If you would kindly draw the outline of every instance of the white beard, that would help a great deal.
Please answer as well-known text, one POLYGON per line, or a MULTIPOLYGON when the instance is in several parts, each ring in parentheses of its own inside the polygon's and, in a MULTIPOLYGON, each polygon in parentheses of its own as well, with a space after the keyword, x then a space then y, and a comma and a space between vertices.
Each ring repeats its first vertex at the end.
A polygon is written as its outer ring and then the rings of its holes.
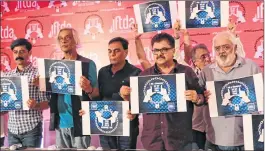
POLYGON ((221 56, 216 56, 216 60, 219 66, 223 67, 227 67, 231 66, 234 62, 236 58, 236 55, 235 54, 231 54, 229 55, 225 58, 226 59, 219 57, 221 56))

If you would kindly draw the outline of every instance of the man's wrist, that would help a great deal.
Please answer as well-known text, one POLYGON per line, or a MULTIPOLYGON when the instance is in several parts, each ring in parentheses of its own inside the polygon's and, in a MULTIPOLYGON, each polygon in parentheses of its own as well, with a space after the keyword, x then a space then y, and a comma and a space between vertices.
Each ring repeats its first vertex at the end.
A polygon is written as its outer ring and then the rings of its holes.
POLYGON ((94 89, 93 90, 93 86, 89 92, 89 90, 85 92, 88 94, 92 94, 94 89))
POLYGON ((32 108, 35 109, 40 109, 40 103, 36 103, 36 105, 32 108))

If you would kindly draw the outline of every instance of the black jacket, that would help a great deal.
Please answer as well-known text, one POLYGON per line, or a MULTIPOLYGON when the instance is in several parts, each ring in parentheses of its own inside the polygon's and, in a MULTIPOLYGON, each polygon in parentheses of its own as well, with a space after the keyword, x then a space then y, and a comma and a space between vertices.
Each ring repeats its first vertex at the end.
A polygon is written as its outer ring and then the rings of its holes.
MULTIPOLYGON (((82 117, 79 116, 79 111, 81 108, 81 101, 91 101, 91 100, 87 94, 83 91, 82 92, 82 96, 72 95, 71 94, 72 108, 73 117, 74 129, 74 135, 77 136, 82 136, 82 117)), ((58 102, 58 94, 54 93, 52 93, 50 103, 50 125, 49 129, 52 130, 54 130, 59 127, 59 121, 58 102)), ((88 80, 89 64, 92 60, 89 59, 79 55, 77 56, 77 60, 82 62, 82 75, 86 77, 88 80)))

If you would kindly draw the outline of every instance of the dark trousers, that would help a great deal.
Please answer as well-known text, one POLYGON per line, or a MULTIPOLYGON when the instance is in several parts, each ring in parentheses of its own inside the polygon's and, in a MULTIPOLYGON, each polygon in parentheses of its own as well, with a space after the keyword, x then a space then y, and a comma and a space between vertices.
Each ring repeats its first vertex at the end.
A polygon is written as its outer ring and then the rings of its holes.
POLYGON ((138 128, 131 129, 131 133, 129 137, 125 136, 108 136, 100 135, 100 141, 101 147, 105 150, 116 149, 120 150, 131 149, 136 149, 137 143, 137 137, 139 133, 139 128, 137 127, 138 128))
POLYGON ((199 149, 203 149, 204 151, 205 147, 206 137, 206 133, 205 132, 195 131, 197 130, 192 130, 194 142, 196 143, 199 148, 199 149))
POLYGON ((4 146, 4 141, 5 137, 1 137, 3 138, 0 138, 0 147, 4 146))
POLYGON ((21 134, 15 134, 11 133, 8 129, 8 140, 9 146, 11 146, 15 144, 22 144, 23 147, 28 147, 39 148, 41 146, 42 134, 42 123, 39 123, 35 128, 25 133, 21 134))

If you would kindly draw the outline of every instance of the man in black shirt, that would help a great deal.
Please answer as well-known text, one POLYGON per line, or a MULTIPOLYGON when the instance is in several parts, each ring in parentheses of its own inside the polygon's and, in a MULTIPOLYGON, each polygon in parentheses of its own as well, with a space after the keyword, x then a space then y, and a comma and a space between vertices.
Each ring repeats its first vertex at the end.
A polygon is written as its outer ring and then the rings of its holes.
MULTIPOLYGON (((136 76, 142 71, 131 64, 125 59, 128 53, 128 41, 121 37, 117 37, 110 40, 108 44, 108 54, 110 62, 110 65, 105 66, 100 69, 98 74, 99 94, 99 100, 106 100, 119 101, 123 100, 119 93, 120 89, 123 85, 129 86, 129 76, 136 76)), ((138 116, 129 116, 128 118, 131 120, 130 125, 130 137, 120 136, 108 136, 100 135, 100 144, 104 150, 116 149, 120 150, 131 149, 136 149, 137 137, 139 133, 139 129, 138 127, 139 123, 138 116)), ((80 114, 82 116, 82 110, 80 114)))

